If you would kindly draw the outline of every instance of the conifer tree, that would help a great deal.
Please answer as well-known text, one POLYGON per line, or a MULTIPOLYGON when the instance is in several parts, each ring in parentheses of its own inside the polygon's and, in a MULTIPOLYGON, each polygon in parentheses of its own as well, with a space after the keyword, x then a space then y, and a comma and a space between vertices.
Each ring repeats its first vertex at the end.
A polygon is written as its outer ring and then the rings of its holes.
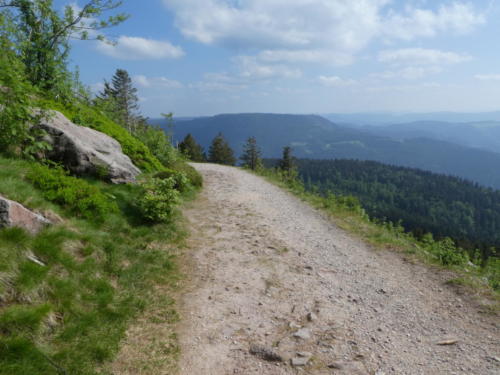
POLYGON ((180 142, 178 147, 181 152, 185 155, 192 161, 198 162, 202 162, 206 159, 204 154, 203 147, 197 143, 193 136, 189 133, 185 137, 182 142, 180 142))
POLYGON ((291 174, 294 169, 295 169, 295 165, 292 154, 292 148, 289 146, 285 146, 283 149, 283 154, 282 158, 279 162, 279 169, 287 174, 291 174))
POLYGON ((137 93, 137 89, 133 86, 131 78, 126 70, 121 69, 117 69, 111 81, 114 97, 118 111, 119 121, 132 133, 134 132, 138 121, 138 109, 139 109, 137 93))
POLYGON ((212 141, 209 150, 209 154, 208 161, 214 163, 229 165, 234 165, 236 161, 233 150, 232 150, 227 141, 223 137, 222 133, 219 133, 212 141))
POLYGON ((97 104, 115 121, 127 129, 130 133, 135 133, 138 125, 142 119, 138 111, 139 109, 137 93, 137 89, 133 86, 132 81, 127 71, 122 69, 117 69, 112 78, 111 83, 105 81, 103 91, 98 95, 97 104))
POLYGON ((243 162, 243 166, 254 170, 258 169, 261 165, 261 152, 257 144, 255 137, 250 137, 244 146, 243 153, 240 158, 243 162))

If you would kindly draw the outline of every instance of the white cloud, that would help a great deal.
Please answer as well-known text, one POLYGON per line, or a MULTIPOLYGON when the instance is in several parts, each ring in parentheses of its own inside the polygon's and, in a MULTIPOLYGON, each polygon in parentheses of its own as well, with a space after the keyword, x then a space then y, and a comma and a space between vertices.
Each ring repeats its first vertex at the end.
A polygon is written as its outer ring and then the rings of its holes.
POLYGON ((241 72, 241 76, 247 78, 265 79, 278 77, 285 78, 297 78, 301 77, 302 73, 299 69, 291 68, 285 65, 276 64, 274 65, 263 64, 259 62, 257 58, 250 56, 239 56, 235 58, 235 62, 239 65, 241 72))
POLYGON ((142 75, 135 75, 132 79, 135 84, 140 87, 147 88, 167 88, 174 89, 183 87, 183 84, 180 82, 175 80, 171 80, 165 77, 149 77, 142 75))
POLYGON ((240 91, 245 89, 249 86, 240 78, 234 77, 229 75, 225 73, 206 73, 203 80, 190 85, 189 87, 196 89, 203 92, 210 91, 226 91, 224 92, 240 91))
POLYGON ((436 89, 442 87, 440 84, 433 82, 425 82, 420 84, 400 85, 378 86, 369 86, 361 88, 361 90, 368 92, 380 93, 381 92, 397 92, 395 91, 403 92, 421 90, 432 89, 436 89))
POLYGON ((414 80, 423 78, 433 74, 439 73, 443 71, 445 66, 469 61, 472 59, 469 55, 452 52, 433 49, 415 48, 403 48, 405 49, 385 50, 380 52, 378 56, 378 61, 391 65, 392 69, 384 72, 371 74, 371 78, 382 79, 401 79, 414 80))
POLYGON ((138 37, 120 36, 117 41, 116 45, 103 42, 98 42, 97 49, 101 52, 109 56, 120 59, 129 60, 162 59, 174 59, 184 56, 184 52, 181 47, 175 46, 167 41, 160 41, 138 37))
POLYGON ((473 77, 475 78, 482 81, 499 81, 500 79, 500 74, 478 74, 473 77))
POLYGON ((399 14, 393 11, 390 11, 385 21, 383 33, 391 38, 410 40, 420 37, 432 37, 441 32, 451 32, 460 34, 464 34, 469 32, 479 25, 484 24, 486 21, 484 14, 477 12, 471 4, 458 1, 456 1, 448 5, 441 5, 437 11, 412 7, 407 7, 403 14, 399 14))
POLYGON ((165 4, 176 13, 176 24, 185 36, 205 44, 220 44, 231 48, 246 49, 254 48, 263 50, 295 53, 295 59, 310 59, 315 53, 330 50, 339 55, 350 54, 364 47, 379 29, 378 10, 388 0, 358 0, 354 2, 342 0, 251 0, 243 2, 239 1, 211 0, 164 0, 165 4))
POLYGON ((222 91, 227 92, 240 91, 246 89, 247 87, 246 85, 234 84, 229 84, 220 82, 208 81, 201 81, 190 85, 189 87, 196 89, 203 92, 212 91, 222 91))
POLYGON ((443 5, 435 9, 427 9, 422 6, 407 6, 401 11, 390 7, 397 2, 386 0, 255 0, 163 0, 164 4, 174 12, 176 25, 186 37, 205 44, 218 44, 241 51, 255 50, 262 61, 291 63, 300 62, 316 62, 336 64, 349 64, 369 43, 378 38, 393 40, 410 40, 421 37, 431 37, 441 33, 467 33, 485 22, 485 17, 470 4, 462 1, 455 1, 448 5, 443 5))
POLYGON ((428 65, 434 65, 455 64, 471 60, 470 55, 461 54, 433 49, 415 48, 404 48, 406 49, 389 50, 381 51, 378 56, 378 60, 381 62, 395 64, 428 65))
POLYGON ((413 80, 420 79, 432 74, 436 74, 442 72, 443 69, 437 66, 428 66, 424 67, 420 66, 409 66, 404 68, 395 70, 390 70, 379 73, 374 73, 370 75, 372 78, 379 79, 400 79, 413 80))
POLYGON ((267 62, 278 62, 299 63, 303 62, 308 63, 319 63, 341 65, 347 65, 353 63, 353 57, 351 53, 341 52, 337 53, 333 51, 323 50, 319 49, 313 50, 283 50, 279 49, 277 50, 265 50, 259 53, 257 57, 261 60, 267 62))
POLYGON ((298 94, 302 95, 303 94, 307 94, 311 92, 312 91, 308 88, 298 88, 286 87, 282 87, 276 86, 278 87, 274 87, 274 91, 279 93, 282 94, 291 94, 293 95, 298 94))
POLYGON ((329 87, 350 86, 355 85, 356 81, 349 79, 342 79, 341 77, 335 76, 326 76, 322 75, 318 77, 318 81, 325 86, 329 87))

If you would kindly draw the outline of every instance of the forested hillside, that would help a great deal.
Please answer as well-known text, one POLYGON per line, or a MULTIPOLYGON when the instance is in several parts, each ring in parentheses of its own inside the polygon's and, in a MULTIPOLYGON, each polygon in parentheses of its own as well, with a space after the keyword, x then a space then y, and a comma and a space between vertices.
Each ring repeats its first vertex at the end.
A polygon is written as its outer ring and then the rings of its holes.
POLYGON ((214 137, 221 131, 237 155, 242 154, 242 148, 248 137, 255 137, 264 157, 271 158, 279 157, 283 146, 288 145, 293 147, 294 155, 300 158, 323 159, 345 158, 350 159, 371 160, 403 166, 428 170, 433 172, 457 176, 477 182, 485 186, 500 188, 500 154, 471 148, 448 142, 426 138, 406 139, 402 140, 373 135, 367 132, 338 125, 319 116, 309 115, 250 114, 227 114, 179 122, 175 125, 174 138, 180 142, 189 132, 206 150, 214 137))
MULTIPOLYGON (((479 248, 484 259, 490 256, 494 256, 500 247, 500 191, 482 187, 474 183, 458 178, 440 175, 421 170, 387 165, 371 161, 343 160, 322 160, 298 159, 297 164, 299 173, 307 189, 327 194, 352 195, 359 199, 363 207, 371 217, 397 222, 401 221, 404 227, 419 237, 428 232, 432 233, 438 238, 449 236, 456 240, 460 246, 471 250, 479 248)), ((274 165, 276 161, 266 160, 267 165, 274 165)))

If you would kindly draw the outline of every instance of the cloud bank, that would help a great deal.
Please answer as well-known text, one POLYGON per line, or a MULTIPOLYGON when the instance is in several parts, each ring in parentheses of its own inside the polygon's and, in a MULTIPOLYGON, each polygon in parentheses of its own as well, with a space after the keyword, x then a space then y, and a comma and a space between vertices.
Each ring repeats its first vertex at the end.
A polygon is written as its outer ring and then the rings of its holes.
POLYGON ((184 51, 180 47, 172 45, 169 41, 162 41, 138 37, 124 36, 120 36, 115 45, 103 42, 98 42, 97 49, 102 53, 111 57, 119 59, 128 60, 167 59, 175 59, 184 56, 184 51))
POLYGON ((259 60, 270 62, 317 62, 341 65, 351 63, 356 55, 374 40, 401 40, 410 41, 415 39, 432 37, 440 33, 466 34, 485 22, 485 16, 469 3, 457 1, 429 9, 418 8, 410 5, 398 10, 391 7, 395 3, 388 0, 260 0, 163 0, 164 4, 174 13, 176 25, 186 37, 206 45, 220 45, 236 50, 256 50, 259 60))

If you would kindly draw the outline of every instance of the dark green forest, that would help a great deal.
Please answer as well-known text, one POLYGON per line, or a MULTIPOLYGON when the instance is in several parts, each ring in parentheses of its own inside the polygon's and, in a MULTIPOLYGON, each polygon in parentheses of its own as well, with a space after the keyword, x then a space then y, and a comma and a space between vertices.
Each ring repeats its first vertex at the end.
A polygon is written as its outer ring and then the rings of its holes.
MULTIPOLYGON (((340 159, 334 160, 297 159, 296 162, 299 174, 305 185, 306 189, 324 194, 351 195, 357 197, 370 217, 393 222, 401 222, 404 228, 419 238, 426 233, 432 233, 436 238, 451 237, 461 247, 470 251, 471 255, 476 255, 473 250, 478 249, 483 260, 491 256, 498 256, 497 252, 500 247, 500 191, 487 188, 460 178, 442 175, 416 169, 388 165, 376 162, 340 159)), ((276 165, 277 161, 273 159, 266 159, 266 166, 276 165)))

